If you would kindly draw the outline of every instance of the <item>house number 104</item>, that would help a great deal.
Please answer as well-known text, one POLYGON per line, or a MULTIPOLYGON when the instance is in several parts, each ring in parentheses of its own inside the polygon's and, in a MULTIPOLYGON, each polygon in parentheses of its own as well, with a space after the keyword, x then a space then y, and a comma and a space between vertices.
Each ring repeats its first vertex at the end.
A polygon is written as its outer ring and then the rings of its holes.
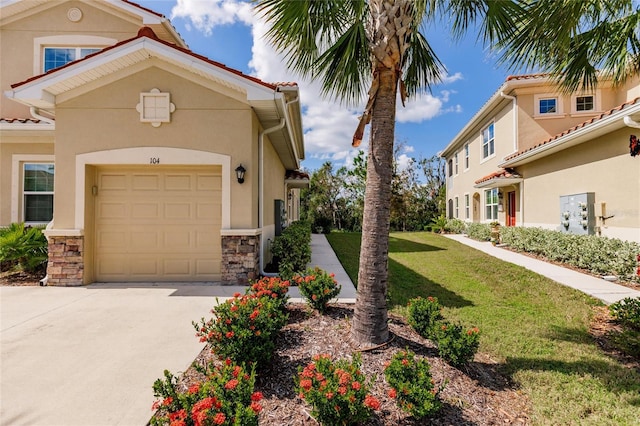
POLYGON ((160 164, 160 158, 156 157, 151 157, 150 160, 150 164, 160 164))

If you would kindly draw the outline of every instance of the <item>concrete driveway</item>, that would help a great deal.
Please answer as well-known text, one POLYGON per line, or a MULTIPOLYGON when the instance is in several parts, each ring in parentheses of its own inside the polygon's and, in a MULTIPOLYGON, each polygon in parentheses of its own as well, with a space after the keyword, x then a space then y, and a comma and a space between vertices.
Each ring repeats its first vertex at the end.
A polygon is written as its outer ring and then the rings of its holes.
POLYGON ((215 296, 229 296, 244 288, 192 284, 170 285, 160 283, 137 286, 97 284, 79 288, 33 287, 0 287, 0 425, 133 425, 145 425, 150 418, 153 399, 152 383, 168 369, 174 373, 185 371, 203 347, 196 337, 191 321, 210 316, 210 311, 215 303, 215 296))

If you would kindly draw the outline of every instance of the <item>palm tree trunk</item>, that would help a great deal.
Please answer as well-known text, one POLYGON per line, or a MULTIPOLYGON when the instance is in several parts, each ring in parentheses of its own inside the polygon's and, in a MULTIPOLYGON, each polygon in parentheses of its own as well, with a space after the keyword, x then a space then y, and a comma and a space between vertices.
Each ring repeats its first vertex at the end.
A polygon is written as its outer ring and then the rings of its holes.
POLYGON ((380 65, 378 69, 379 86, 374 106, 372 110, 371 132, 367 170, 367 179, 363 219, 357 295, 351 334, 354 341, 363 346, 369 346, 382 343, 388 340, 388 335, 386 296, 388 280, 388 251, 391 189, 397 84, 397 72, 380 65))

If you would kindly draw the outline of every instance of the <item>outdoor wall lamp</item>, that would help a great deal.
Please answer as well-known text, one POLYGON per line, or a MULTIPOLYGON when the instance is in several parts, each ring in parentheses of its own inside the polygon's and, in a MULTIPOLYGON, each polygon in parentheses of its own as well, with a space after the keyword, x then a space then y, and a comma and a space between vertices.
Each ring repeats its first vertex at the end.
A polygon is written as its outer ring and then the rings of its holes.
POLYGON ((246 169, 240 164, 235 170, 238 183, 241 184, 245 181, 244 180, 246 169))

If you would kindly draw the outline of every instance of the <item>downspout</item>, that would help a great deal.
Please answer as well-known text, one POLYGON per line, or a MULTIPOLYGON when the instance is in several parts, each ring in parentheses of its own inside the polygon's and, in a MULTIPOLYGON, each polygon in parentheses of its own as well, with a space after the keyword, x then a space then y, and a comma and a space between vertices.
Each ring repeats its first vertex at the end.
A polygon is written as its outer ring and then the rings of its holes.
MULTIPOLYGON (((55 120, 52 119, 39 114, 39 110, 35 107, 31 106, 30 111, 31 116, 46 123, 55 125, 55 120)), ((39 281, 39 286, 48 286, 49 276, 47 273, 44 278, 39 281)), ((46 229, 47 231, 53 227, 53 220, 47 224, 46 229)), ((49 238, 45 236, 48 242, 49 238)))
MULTIPOLYGON (((518 135, 517 129, 518 109, 517 101, 517 97, 508 95, 501 90, 500 96, 504 98, 512 101, 513 115, 513 151, 514 153, 518 151, 517 135, 518 135)), ((524 227, 524 216, 523 218, 524 210, 523 206, 524 196, 524 179, 520 184, 519 198, 520 204, 520 209, 518 215, 518 219, 517 223, 524 227)))
POLYGON ((640 128, 640 122, 638 122, 634 120, 629 116, 625 116, 623 119, 624 124, 628 127, 636 128, 640 128))
POLYGON ((31 108, 30 106, 30 114, 35 118, 45 122, 45 123, 50 124, 55 124, 55 120, 43 116, 39 114, 39 109, 36 109, 38 108, 32 106, 31 108))
MULTIPOLYGON (((282 117, 279 124, 275 126, 259 132, 258 140, 259 148, 259 195, 259 221, 258 225, 261 230, 264 225, 264 136, 278 130, 282 129, 285 125, 286 121, 282 117)), ((261 250, 259 266, 260 271, 259 271, 262 276, 273 277, 279 275, 276 273, 268 273, 264 271, 265 245, 264 234, 261 240, 261 250)))

